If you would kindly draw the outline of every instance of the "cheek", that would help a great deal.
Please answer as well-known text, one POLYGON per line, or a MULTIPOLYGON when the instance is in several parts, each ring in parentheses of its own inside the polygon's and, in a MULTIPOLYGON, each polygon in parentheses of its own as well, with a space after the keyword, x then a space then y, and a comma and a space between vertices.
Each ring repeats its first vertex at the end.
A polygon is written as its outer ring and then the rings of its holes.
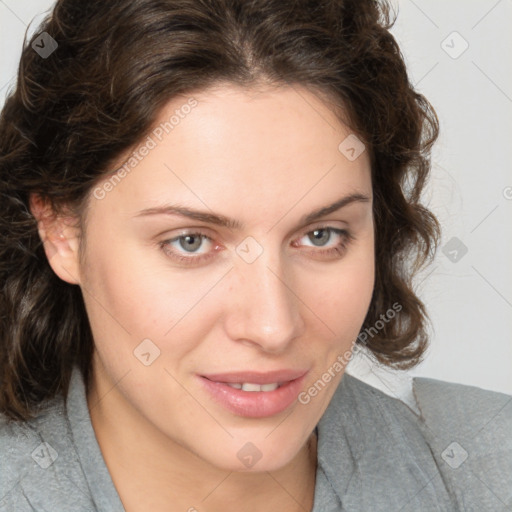
POLYGON ((338 264, 322 274, 317 274, 314 281, 307 285, 305 296, 309 297, 308 303, 315 314, 327 324, 336 334, 338 339, 355 338, 363 322, 369 307, 373 293, 375 273, 373 247, 372 243, 367 243, 338 264))
MULTIPOLYGON (((83 293, 97 347, 102 353, 107 351, 116 359, 133 357, 131 352, 145 339, 151 339, 165 356, 171 346, 173 357, 191 350, 199 338, 198 332, 209 328, 205 325, 206 312, 214 306, 205 298, 212 287, 223 273, 209 271, 204 273, 170 270, 165 264, 165 260, 147 256, 149 249, 140 250, 128 247, 116 248, 115 242, 104 249, 98 242, 91 250, 93 264, 85 276, 85 288, 91 293, 83 293), (179 333, 179 344, 175 340, 179 333), (121 345, 127 349, 120 351, 121 345)), ((155 254, 160 249, 154 248, 155 254)))

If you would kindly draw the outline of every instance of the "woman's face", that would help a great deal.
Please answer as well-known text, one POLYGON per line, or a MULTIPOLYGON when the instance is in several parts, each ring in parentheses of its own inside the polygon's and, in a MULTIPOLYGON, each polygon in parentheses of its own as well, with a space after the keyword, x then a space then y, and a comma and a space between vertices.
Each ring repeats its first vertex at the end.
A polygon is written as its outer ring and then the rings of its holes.
POLYGON ((94 384, 108 394, 102 400, 167 442, 173 442, 215 466, 234 471, 278 469, 291 461, 305 444, 332 397, 368 309, 374 285, 374 243, 370 165, 367 153, 319 98, 299 86, 261 93, 224 85, 190 97, 176 98, 164 108, 150 137, 143 140, 135 156, 123 155, 116 168, 127 162, 122 172, 101 182, 91 195, 87 224, 85 262, 78 276, 95 341, 94 384), (344 198, 357 195, 339 209, 306 218, 344 198), (265 391, 247 385, 241 390, 218 382, 266 383, 265 391), (190 215, 173 213, 170 208, 190 209, 190 215), (168 213, 150 213, 146 210, 169 207, 168 213), (281 388, 271 391, 277 381, 286 382, 281 388))

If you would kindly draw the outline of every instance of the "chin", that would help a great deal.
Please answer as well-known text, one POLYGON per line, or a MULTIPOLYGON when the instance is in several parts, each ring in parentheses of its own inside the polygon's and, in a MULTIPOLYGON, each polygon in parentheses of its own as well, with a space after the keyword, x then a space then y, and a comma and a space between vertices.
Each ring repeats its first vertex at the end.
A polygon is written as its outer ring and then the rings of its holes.
MULTIPOLYGON (((246 438, 245 440, 238 440, 234 439, 229 443, 217 446, 215 451, 204 455, 203 458, 216 467, 226 471, 255 473, 269 471, 275 471, 280 469, 291 463, 303 446, 292 444, 284 447, 282 442, 270 442, 266 440, 252 442, 246 438)), ((211 446, 206 448, 211 450, 211 446)))

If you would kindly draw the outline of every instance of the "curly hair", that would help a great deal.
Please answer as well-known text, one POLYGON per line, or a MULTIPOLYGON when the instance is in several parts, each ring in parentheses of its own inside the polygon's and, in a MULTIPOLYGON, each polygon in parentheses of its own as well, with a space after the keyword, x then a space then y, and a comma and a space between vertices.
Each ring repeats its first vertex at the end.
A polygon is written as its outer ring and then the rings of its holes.
POLYGON ((340 118, 365 144, 370 156, 373 193, 376 269, 373 296, 362 328, 372 327, 393 301, 402 307, 369 341, 356 340, 379 362, 395 369, 408 369, 419 363, 428 345, 426 308, 414 292, 413 277, 433 257, 440 239, 440 226, 434 215, 419 202, 430 171, 430 153, 439 131, 438 117, 430 104, 410 83, 401 50, 389 30, 394 24, 386 0, 126 0, 91 2, 80 0, 59 0, 29 42, 25 39, 15 88, 8 95, 0 119, 0 413, 13 420, 29 420, 53 395, 66 392, 74 363, 88 380, 94 343, 80 287, 61 280, 50 268, 29 202, 31 194, 40 194, 56 214, 66 211, 76 215, 83 231, 90 192, 120 154, 137 144, 150 131, 162 107, 176 95, 201 90, 222 82, 251 87, 261 83, 289 86, 301 85, 333 102, 340 118), (45 31, 59 46, 43 59, 32 46, 45 31))

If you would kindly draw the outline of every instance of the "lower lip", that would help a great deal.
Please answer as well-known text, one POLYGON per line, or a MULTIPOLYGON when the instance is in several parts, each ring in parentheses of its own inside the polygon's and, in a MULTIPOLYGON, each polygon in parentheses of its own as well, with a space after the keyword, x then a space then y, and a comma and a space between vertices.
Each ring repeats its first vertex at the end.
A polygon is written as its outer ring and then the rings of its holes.
POLYGON ((299 394, 306 375, 306 374, 292 381, 289 381, 279 388, 272 391, 249 392, 240 390, 223 383, 214 382, 209 380, 204 377, 199 377, 203 384, 215 400, 230 411, 240 416, 251 418, 260 418, 272 416, 284 411, 295 402, 299 394))

